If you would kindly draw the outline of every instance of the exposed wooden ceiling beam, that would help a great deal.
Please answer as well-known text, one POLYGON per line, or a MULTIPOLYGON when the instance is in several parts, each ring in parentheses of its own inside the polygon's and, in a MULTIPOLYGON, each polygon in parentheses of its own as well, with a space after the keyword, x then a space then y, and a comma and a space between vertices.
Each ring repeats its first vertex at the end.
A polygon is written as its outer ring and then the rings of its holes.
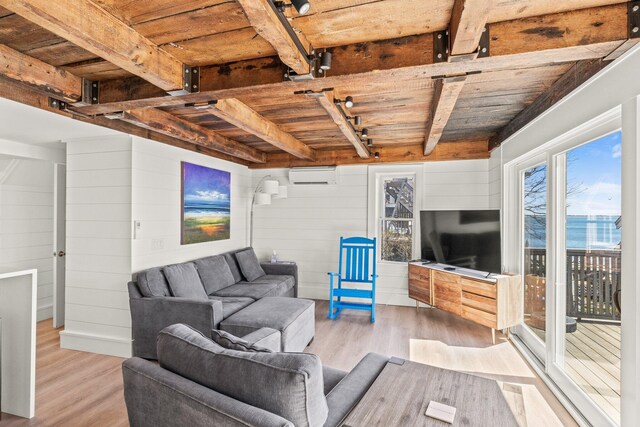
POLYGON ((75 115, 63 110, 50 107, 48 102, 49 96, 35 90, 30 86, 5 79, 0 78, 0 97, 24 104, 33 107, 38 108, 75 120, 119 131, 127 134, 136 136, 205 155, 245 165, 252 163, 217 151, 185 141, 174 138, 119 120, 111 120, 104 117, 91 118, 75 115))
POLYGON ((335 103, 334 91, 324 91, 317 99, 320 104, 340 130, 346 138, 354 147, 359 157, 365 159, 371 157, 368 149, 364 142, 356 135, 351 124, 344 116, 335 103))
POLYGON ((206 128, 180 118, 171 114, 155 108, 146 108, 142 109, 130 110, 122 113, 119 119, 156 132, 224 153, 231 156, 254 162, 261 163, 265 163, 265 155, 264 153, 246 145, 223 136, 206 128))
POLYGON ((552 85, 530 105, 522 111, 510 122, 494 137, 490 141, 489 150, 496 148, 506 140, 541 114, 546 111, 606 66, 607 62, 600 59, 577 62, 573 67, 552 85))
POLYGON ((277 13, 274 9, 270 0, 238 0, 249 20, 251 24, 259 35, 269 42, 274 48, 283 62, 298 74, 309 74, 310 68, 308 56, 310 43, 302 33, 298 32, 292 35, 280 20, 277 13), (299 46, 295 39, 297 38, 299 42, 299 46))
POLYGON ((177 97, 167 97, 157 89, 138 81, 126 80, 107 82, 101 86, 101 104, 80 108, 84 114, 101 114, 149 106, 166 106, 224 98, 250 96, 255 92, 288 93, 297 90, 319 90, 329 87, 343 87, 364 85, 389 87, 389 82, 401 83, 445 75, 535 67, 553 63, 602 58, 608 55, 627 40, 627 4, 614 5, 491 24, 491 56, 470 61, 433 63, 432 33, 382 41, 344 46, 331 49, 334 65, 326 78, 302 82, 283 82, 283 71, 278 58, 263 58, 201 68, 201 93, 177 97), (561 28, 549 36, 553 28, 561 28))
POLYGON ((311 161, 315 159, 315 150, 311 148, 290 134, 280 129, 278 125, 267 119, 237 99, 231 98, 229 99, 219 100, 207 110, 208 112, 237 127, 258 137, 268 143, 278 148, 299 158, 311 161))
POLYGON ((0 43, 0 76, 22 83, 29 85, 38 91, 63 101, 72 102, 78 101, 82 96, 82 88, 83 84, 82 79, 66 71, 26 55, 0 43))
POLYGON ((466 80, 466 76, 456 76, 458 77, 443 78, 436 81, 430 116, 427 125, 424 147, 424 155, 428 155, 433 152, 443 133, 450 116, 453 111, 459 95, 464 86, 466 80))
POLYGON ((166 91, 182 90, 182 63, 127 25, 89 0, 0 0, 0 5, 16 13, 26 19, 88 51, 142 78, 166 91))
MULTIPOLYGON (((478 45, 484 31, 491 7, 491 0, 455 0, 449 27, 449 58, 459 57, 466 61, 474 60, 477 56, 478 45)), ((442 135, 466 81, 466 76, 457 76, 455 77, 447 77, 437 80, 434 89, 434 94, 426 130, 424 146, 424 154, 429 155, 436 147, 442 135)))
POLYGON ((361 158, 351 149, 325 150, 317 150, 317 157, 314 162, 306 161, 282 152, 267 154, 266 164, 250 164, 249 168, 282 168, 312 166, 328 166, 358 164, 387 163, 416 162, 455 160, 484 159, 489 158, 488 141, 484 140, 445 142, 440 143, 432 153, 427 156, 423 154, 423 148, 421 144, 406 146, 392 145, 378 147, 374 150, 380 154, 378 158, 372 156, 365 159, 361 158))
POLYGON ((449 27, 450 56, 471 54, 477 51, 481 37, 488 19, 492 4, 492 0, 455 0, 449 27))

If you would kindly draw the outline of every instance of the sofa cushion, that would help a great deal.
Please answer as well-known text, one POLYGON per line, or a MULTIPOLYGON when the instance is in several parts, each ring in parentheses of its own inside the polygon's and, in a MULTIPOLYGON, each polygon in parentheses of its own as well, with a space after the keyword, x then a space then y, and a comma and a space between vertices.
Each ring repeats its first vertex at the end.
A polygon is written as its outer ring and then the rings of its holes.
POLYGON ((162 271, 162 267, 155 267, 140 272, 136 274, 135 280, 137 283, 140 291, 144 297, 153 297, 170 296, 172 295, 167 281, 162 271))
POLYGON ((175 373, 218 392, 248 404, 278 415, 290 421, 297 426, 322 426, 327 418, 328 409, 323 390, 322 366, 318 356, 301 353, 258 353, 240 352, 223 348, 197 331, 183 324, 176 324, 163 329, 158 336, 158 359, 160 366, 175 373))
POLYGON ((194 261, 198 272, 207 294, 211 294, 220 289, 236 283, 236 281, 224 256, 219 255, 204 258, 194 261))
POLYGON ((211 339, 222 347, 226 349, 239 351, 254 352, 262 352, 271 353, 272 351, 268 349, 258 346, 254 345, 243 339, 237 337, 227 332, 215 329, 211 331, 211 339))
POLYGON ((303 351, 307 345, 313 338, 315 334, 315 304, 312 300, 282 297, 267 297, 259 300, 248 307, 221 321, 219 329, 224 330, 234 335, 243 337, 252 332, 264 327, 275 329, 281 332, 282 345, 280 351, 287 352, 303 351))
POLYGON ((179 264, 169 265, 162 268, 172 293, 176 297, 181 297, 197 299, 207 299, 208 297, 199 276, 194 263, 193 262, 179 264))
POLYGON ((227 253, 223 255, 231 271, 234 278, 234 283, 240 282, 244 279, 241 272, 236 259, 235 253, 227 253))
POLYGON ((256 284, 248 282, 241 282, 214 292, 213 296, 242 297, 248 297, 257 300, 269 296, 276 296, 280 295, 279 288, 279 284, 271 283, 258 283, 256 284))
POLYGON ((251 248, 246 250, 236 253, 236 258, 241 271, 243 275, 247 280, 247 281, 252 282, 257 279, 264 276, 266 274, 262 268, 253 249, 251 248))
POLYGON ((223 312, 223 318, 229 317, 238 311, 252 304, 255 300, 251 298, 245 297, 234 297, 212 296, 207 297, 211 300, 218 300, 222 302, 223 312))
POLYGON ((282 296, 295 287, 295 280, 294 276, 286 275, 266 275, 257 279, 252 282, 240 282, 240 283, 263 284, 270 284, 274 283, 278 285, 278 296, 282 296))

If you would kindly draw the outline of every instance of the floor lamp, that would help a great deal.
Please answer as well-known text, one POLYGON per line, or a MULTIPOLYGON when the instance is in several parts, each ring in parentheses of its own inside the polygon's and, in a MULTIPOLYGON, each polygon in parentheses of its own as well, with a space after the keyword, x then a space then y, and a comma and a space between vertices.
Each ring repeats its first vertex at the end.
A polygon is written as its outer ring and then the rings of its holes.
POLYGON ((288 193, 287 190, 287 186, 280 185, 278 179, 270 175, 267 175, 260 180, 255 189, 252 200, 250 218, 250 247, 253 247, 254 228, 254 207, 257 205, 270 205, 273 198, 274 199, 282 199, 287 198, 288 193))

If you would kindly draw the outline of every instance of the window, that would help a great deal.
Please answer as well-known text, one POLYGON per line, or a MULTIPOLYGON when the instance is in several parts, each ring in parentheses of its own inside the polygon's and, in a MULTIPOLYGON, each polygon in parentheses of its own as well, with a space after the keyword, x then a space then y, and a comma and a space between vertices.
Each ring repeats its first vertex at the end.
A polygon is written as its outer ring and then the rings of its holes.
POLYGON ((380 187, 382 204, 380 208, 381 218, 379 231, 381 252, 381 261, 406 262, 413 258, 413 235, 415 227, 414 220, 414 194, 415 180, 413 176, 382 177, 380 187))

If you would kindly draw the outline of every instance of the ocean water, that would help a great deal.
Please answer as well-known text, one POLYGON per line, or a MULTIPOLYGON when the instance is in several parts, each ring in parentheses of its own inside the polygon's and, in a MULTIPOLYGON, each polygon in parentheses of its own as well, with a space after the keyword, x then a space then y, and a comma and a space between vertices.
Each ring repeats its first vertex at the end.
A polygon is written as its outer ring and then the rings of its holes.
MULTIPOLYGON (((571 215, 567 217, 566 240, 566 247, 569 249, 612 249, 617 248, 621 241, 621 230, 616 228, 615 222, 620 216, 609 216, 601 215, 593 216, 571 215)), ((526 227, 525 238, 528 247, 537 248, 541 248, 545 247, 545 220, 544 216, 525 216, 525 223, 526 227)))
POLYGON ((230 213, 230 205, 229 201, 219 201, 221 202, 203 203, 194 203, 186 202, 184 206, 184 211, 185 217, 219 216, 228 216, 230 213))

